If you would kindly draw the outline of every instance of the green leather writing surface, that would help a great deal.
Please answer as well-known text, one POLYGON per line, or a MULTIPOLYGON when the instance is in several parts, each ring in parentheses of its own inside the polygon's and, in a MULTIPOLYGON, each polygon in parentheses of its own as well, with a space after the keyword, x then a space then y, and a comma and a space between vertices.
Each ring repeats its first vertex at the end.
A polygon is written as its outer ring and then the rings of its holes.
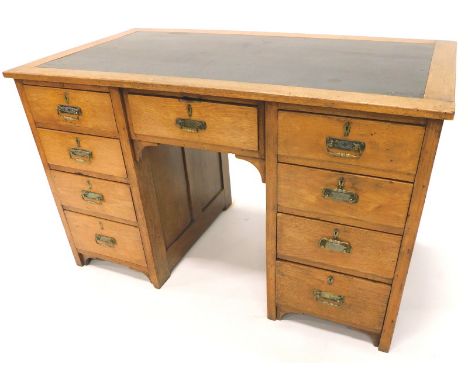
POLYGON ((127 73, 233 81, 291 86, 414 97, 423 97, 433 53, 433 44, 315 38, 305 38, 177 32, 139 31, 40 65, 44 68, 52 68, 127 73))

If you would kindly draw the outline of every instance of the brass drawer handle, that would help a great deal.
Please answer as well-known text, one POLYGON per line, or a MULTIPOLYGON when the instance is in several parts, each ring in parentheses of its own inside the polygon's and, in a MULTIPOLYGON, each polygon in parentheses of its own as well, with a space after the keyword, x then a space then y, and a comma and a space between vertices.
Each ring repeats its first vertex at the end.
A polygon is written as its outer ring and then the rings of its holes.
MULTIPOLYGON (((366 146, 364 142, 347 140, 348 139, 342 139, 331 137, 327 137, 325 142, 327 151, 329 155, 342 158, 360 158, 364 151, 366 146)), ((351 131, 351 123, 348 121, 343 124, 343 136, 348 137, 351 131)))
POLYGON ((349 203, 354 204, 358 202, 359 198, 358 194, 344 189, 344 178, 340 177, 338 181, 337 188, 334 189, 330 188, 324 188, 322 191, 322 196, 325 198, 329 198, 337 201, 341 201, 349 203))
POLYGON ((339 240, 339 233, 338 229, 335 229, 332 238, 328 237, 324 237, 320 239, 319 244, 320 248, 322 248, 341 253, 351 253, 352 247, 350 243, 348 242, 339 240))
POLYGON ((183 130, 190 132, 197 132, 201 130, 206 130, 207 126, 207 125, 205 121, 197 120, 182 118, 177 118, 176 120, 176 124, 183 130))
POLYGON ((80 116, 82 115, 82 111, 80 107, 60 104, 58 105, 57 106, 57 114, 67 121, 74 121, 79 120, 80 116))
POLYGON ((316 301, 333 306, 338 307, 343 305, 345 301, 345 297, 341 295, 336 295, 329 292, 318 290, 314 290, 313 293, 316 301))
POLYGON ((113 248, 117 243, 116 239, 112 237, 99 234, 95 234, 95 239, 96 243, 102 246, 113 248))
POLYGON ((102 203, 104 200, 104 195, 100 193, 97 193, 92 191, 86 190, 82 190, 81 192, 81 196, 84 201, 95 204, 102 204, 102 203))
POLYGON ((366 146, 364 142, 347 140, 331 137, 326 137, 326 145, 327 153, 332 156, 343 158, 360 158, 364 151, 366 146), (334 150, 342 150, 340 151, 332 151, 334 150))
POLYGON ((92 151, 91 151, 77 147, 76 147, 68 149, 70 158, 78 162, 90 162, 92 158, 92 151))

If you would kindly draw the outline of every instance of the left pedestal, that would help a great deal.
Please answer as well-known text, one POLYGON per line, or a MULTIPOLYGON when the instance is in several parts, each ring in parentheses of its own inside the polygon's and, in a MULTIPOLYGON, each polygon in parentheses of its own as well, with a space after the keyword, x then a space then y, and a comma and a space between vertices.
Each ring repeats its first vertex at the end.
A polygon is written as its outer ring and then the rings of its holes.
POLYGON ((174 267, 192 245, 223 210, 231 204, 228 166, 226 154, 161 145, 145 148, 136 159, 128 130, 124 106, 118 89, 58 84, 28 83, 17 81, 17 87, 77 265, 85 265, 92 259, 101 259, 119 263, 146 274, 156 287, 161 287, 174 267))

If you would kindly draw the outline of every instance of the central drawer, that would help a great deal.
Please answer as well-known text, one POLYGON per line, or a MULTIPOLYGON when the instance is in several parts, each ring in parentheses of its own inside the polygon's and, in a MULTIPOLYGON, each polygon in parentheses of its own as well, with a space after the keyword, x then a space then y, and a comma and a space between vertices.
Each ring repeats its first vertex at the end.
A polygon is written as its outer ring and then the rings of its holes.
POLYGON ((349 225, 397 234, 403 233, 412 190, 412 184, 383 179, 291 165, 278 164, 278 211, 349 225))
POLYGON ((163 97, 128 94, 128 105, 131 123, 131 128, 134 135, 180 140, 186 145, 186 142, 191 143, 217 145, 252 151, 258 151, 258 112, 257 107, 240 105, 163 97))

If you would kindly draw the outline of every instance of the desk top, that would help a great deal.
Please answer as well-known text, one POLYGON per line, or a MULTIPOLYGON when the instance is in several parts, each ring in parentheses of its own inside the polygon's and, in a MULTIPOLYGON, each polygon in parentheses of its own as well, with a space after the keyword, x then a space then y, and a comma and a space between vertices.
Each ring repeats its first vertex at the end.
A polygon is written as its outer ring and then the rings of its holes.
POLYGON ((79 83, 165 91, 173 91, 218 96, 332 107, 443 119, 452 119, 454 112, 455 69, 456 43, 443 41, 371 38, 204 31, 142 30, 136 29, 43 59, 6 72, 5 76, 20 79, 79 83))

